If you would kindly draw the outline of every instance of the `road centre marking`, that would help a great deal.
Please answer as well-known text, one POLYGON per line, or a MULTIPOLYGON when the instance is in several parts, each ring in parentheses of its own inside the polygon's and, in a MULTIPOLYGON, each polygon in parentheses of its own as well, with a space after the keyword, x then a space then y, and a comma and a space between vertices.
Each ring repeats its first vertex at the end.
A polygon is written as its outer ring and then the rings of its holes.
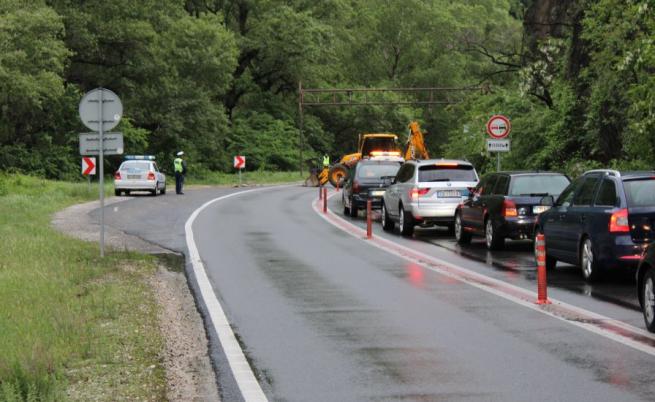
MULTIPOLYGON (((553 303, 549 305, 535 305, 536 293, 456 265, 436 257, 421 252, 386 239, 380 236, 375 236, 371 239, 366 239, 366 230, 359 227, 339 216, 329 209, 327 213, 322 213, 322 200, 315 199, 312 203, 312 207, 318 215, 334 226, 366 243, 437 273, 452 278, 536 311, 576 326, 655 357, 655 335, 644 330, 625 323, 555 299, 549 299, 553 303)), ((339 193, 333 192, 328 199, 339 193)))
POLYGON ((268 401, 233 332, 222 307, 208 279, 204 265, 201 259, 193 236, 192 225, 199 214, 210 205, 229 198, 252 192, 280 188, 279 186, 240 191, 216 198, 205 203, 191 214, 185 224, 186 241, 190 259, 198 284, 201 296, 207 307, 212 324, 217 333, 231 370, 243 397, 246 402, 264 402, 268 401))

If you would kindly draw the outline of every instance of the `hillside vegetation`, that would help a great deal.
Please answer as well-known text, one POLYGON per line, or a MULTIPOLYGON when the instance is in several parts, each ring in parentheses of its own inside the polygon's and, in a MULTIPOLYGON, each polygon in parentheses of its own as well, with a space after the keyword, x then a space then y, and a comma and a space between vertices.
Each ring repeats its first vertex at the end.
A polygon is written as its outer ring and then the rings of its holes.
MULTIPOLYGON (((488 0, 466 1, 434 0, 146 0, 136 1, 3 0, 0 5, 0 170, 34 173, 51 178, 74 178, 78 176, 77 133, 85 131, 77 116, 77 104, 85 91, 101 86, 112 89, 124 100, 125 118, 117 129, 125 133, 128 153, 153 153, 167 169, 176 150, 185 149, 195 172, 230 171, 233 154, 247 154, 249 169, 288 170, 298 167, 298 84, 308 87, 440 87, 481 86, 485 88, 450 99, 463 101, 456 105, 427 107, 387 106, 306 108, 304 156, 313 158, 327 151, 334 157, 353 148, 357 132, 390 131, 404 134, 408 121, 417 119, 428 132, 428 144, 433 154, 469 158, 483 171, 493 163, 484 150, 484 123, 491 114, 502 113, 513 119, 512 153, 505 158, 504 167, 561 169, 573 173, 594 165, 641 168, 653 166, 654 124, 655 17, 651 0, 488 0)), ((387 95, 387 99, 412 101, 411 95, 387 95)), ((118 161, 115 156, 109 160, 110 171, 118 161)))

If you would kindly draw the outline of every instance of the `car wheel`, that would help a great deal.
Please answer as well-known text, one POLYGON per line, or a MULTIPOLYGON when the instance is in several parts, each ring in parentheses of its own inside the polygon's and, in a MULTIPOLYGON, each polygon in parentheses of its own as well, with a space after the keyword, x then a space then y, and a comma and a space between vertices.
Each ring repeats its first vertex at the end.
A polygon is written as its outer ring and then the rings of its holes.
MULTIPOLYGON (((547 270, 551 270, 555 268, 557 263, 556 259, 546 254, 546 268, 547 270)), ((542 230, 538 229, 535 234, 535 236, 533 240, 533 245, 535 261, 535 264, 537 264, 537 244, 536 239, 538 234, 543 234, 542 230)))
POLYGON ((354 200, 350 199, 350 217, 352 218, 356 218, 358 215, 358 210, 355 205, 354 200))
POLYGON ((123 192, 126 196, 130 196, 131 195, 131 191, 129 191, 127 190, 123 192))
POLYGON ((343 212, 344 216, 345 216, 350 214, 350 210, 346 205, 345 201, 345 197, 342 195, 343 212))
POLYGON ((446 225, 447 230, 447 234, 450 236, 454 235, 455 231, 454 224, 450 224, 446 225))
POLYGON ((402 205, 400 205, 399 210, 399 223, 401 235, 409 237, 413 235, 414 229, 414 223, 411 215, 406 214, 402 205))
POLYGON ((381 216, 381 221, 383 229, 383 230, 388 231, 393 231, 395 225, 393 221, 391 219, 384 203, 382 203, 381 216))
POLYGON ((166 193, 166 185, 164 185, 163 189, 161 191, 161 195, 165 195, 166 193))
POLYGON ((159 186, 159 182, 158 184, 157 182, 154 190, 150 190, 151 197, 152 196, 157 196, 159 186))
POLYGON ((457 213, 455 217, 455 222, 454 227, 456 241, 460 244, 469 244, 472 238, 471 234, 465 231, 462 222, 460 213, 457 213))
POLYGON ((590 238, 586 237, 583 241, 580 248, 580 265, 583 277, 587 282, 593 282, 600 278, 600 268, 598 263, 596 260, 592 242, 590 238))
POLYGON ((505 240, 503 237, 499 236, 497 232, 494 227, 493 221, 490 217, 485 222, 485 235, 486 245, 489 250, 499 250, 503 249, 505 240))
POLYGON ((115 196, 119 196, 121 195, 121 191, 119 190, 115 190, 115 196))
POLYGON ((642 283, 642 289, 640 290, 643 302, 643 313, 646 326, 650 332, 655 332, 655 271, 651 268, 645 273, 642 283))

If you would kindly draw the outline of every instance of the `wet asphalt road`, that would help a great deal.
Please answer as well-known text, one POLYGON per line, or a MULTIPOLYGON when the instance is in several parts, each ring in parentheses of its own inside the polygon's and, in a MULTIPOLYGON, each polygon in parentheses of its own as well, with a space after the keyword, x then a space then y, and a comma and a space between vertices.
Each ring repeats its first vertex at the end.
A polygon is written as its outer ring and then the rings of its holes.
MULTIPOLYGON (((430 401, 490 400, 505 401, 546 400, 652 400, 655 389, 654 357, 439 274, 372 247, 328 224, 310 208, 317 191, 296 186, 240 195, 217 203, 203 211, 193 227, 198 248, 213 286, 270 400, 306 401, 407 400, 430 401)), ((235 189, 188 190, 186 196, 139 197, 108 208, 107 219, 112 225, 169 248, 184 252, 184 223, 190 213, 204 202, 235 189)), ((535 288, 530 244, 509 244, 506 252, 489 254, 479 242, 462 250, 452 239, 434 230, 419 234, 415 239, 404 239, 394 234, 384 234, 376 223, 375 234, 474 271, 529 289, 535 288)), ((584 284, 573 267, 562 266, 549 275, 552 297, 643 328, 641 314, 635 310, 634 285, 627 274, 593 287, 584 284)), ((334 211, 341 211, 338 195, 329 204, 334 211)))

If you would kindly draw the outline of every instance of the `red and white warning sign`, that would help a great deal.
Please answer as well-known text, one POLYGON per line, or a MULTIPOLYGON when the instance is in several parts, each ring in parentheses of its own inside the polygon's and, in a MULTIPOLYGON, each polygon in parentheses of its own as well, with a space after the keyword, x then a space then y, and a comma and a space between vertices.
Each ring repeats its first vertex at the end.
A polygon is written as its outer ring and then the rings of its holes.
POLYGON ((241 169, 245 168, 246 158, 245 156, 238 155, 234 157, 234 168, 239 169, 241 169))
POLYGON ((87 175, 95 175, 96 173, 96 158, 94 157, 83 157, 82 160, 82 174, 86 176, 87 175))
POLYGON ((488 120, 486 128, 487 128, 487 132, 492 138, 496 139, 500 139, 504 138, 508 136, 511 130, 511 124, 508 118, 502 115, 494 115, 488 120))

